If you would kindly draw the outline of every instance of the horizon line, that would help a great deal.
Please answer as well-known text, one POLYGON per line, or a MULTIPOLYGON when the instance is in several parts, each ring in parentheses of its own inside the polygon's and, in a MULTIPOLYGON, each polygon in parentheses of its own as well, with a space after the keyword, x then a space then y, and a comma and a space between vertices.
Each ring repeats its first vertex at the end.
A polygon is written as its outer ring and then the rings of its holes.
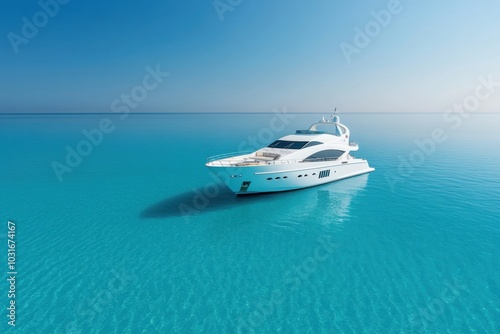
MULTIPOLYGON (((121 113, 107 112, 0 112, 0 116, 5 115, 11 116, 12 115, 118 115, 121 113)), ((169 114, 272 114, 277 112, 264 111, 266 112, 130 112, 126 115, 146 115, 169 114)), ((336 112, 340 114, 372 114, 443 114, 443 112, 373 112, 345 111, 343 112, 336 112)), ((285 112, 291 114, 331 114, 335 113, 334 111, 322 112, 299 112, 296 111, 292 112, 285 112)), ((470 114, 500 114, 500 110, 496 112, 473 112, 470 114)))

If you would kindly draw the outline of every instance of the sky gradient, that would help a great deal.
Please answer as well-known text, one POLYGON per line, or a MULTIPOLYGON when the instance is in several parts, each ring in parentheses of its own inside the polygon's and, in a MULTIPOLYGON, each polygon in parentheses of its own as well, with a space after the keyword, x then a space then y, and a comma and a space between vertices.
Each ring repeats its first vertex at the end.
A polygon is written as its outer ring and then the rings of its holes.
MULTIPOLYGON (((297 1, 200 0, 127 2, 119 1, 62 1, 54 6, 56 0, 3 1, 0 5, 0 56, 0 112, 109 112, 126 104, 131 112, 268 112, 285 107, 292 112, 329 112, 335 107, 352 112, 442 112, 473 94, 481 76, 500 82, 500 2, 493 0, 449 2, 425 1, 353 1, 341 0, 297 1), (358 50, 346 57, 341 46, 348 44, 358 50), (355 36, 360 29, 367 35, 362 45, 355 36), (38 29, 36 33, 25 27, 27 23, 38 29), (170 74, 155 77, 152 71, 170 74), (132 101, 124 102, 126 95, 132 96, 132 101), (376 23, 373 12, 377 13, 380 23, 376 23), (390 19, 382 13, 391 13, 390 19)), ((479 105, 477 112, 500 112, 500 87, 479 105)))

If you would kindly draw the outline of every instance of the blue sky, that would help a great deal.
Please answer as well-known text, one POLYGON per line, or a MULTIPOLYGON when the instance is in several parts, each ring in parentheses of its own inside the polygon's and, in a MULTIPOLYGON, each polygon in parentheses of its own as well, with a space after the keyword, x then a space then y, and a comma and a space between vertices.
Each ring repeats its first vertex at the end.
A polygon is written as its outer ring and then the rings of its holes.
MULTIPOLYGON (((24 16, 32 24, 42 7, 38 1, 3 1, 0 5, 0 56, 0 112, 111 112, 111 103, 143 84, 144 76, 157 67, 170 74, 129 109, 135 112, 268 112, 285 107, 292 112, 329 112, 336 106, 345 111, 360 112, 441 112, 473 93, 480 76, 500 79, 500 2, 493 0, 465 1, 400 1, 397 13, 391 14, 390 21, 372 32, 368 45, 346 58, 340 46, 344 43, 355 46, 356 27, 363 31, 374 19, 372 12, 388 11, 390 1, 318 1, 279 0, 275 1, 219 0, 217 13, 213 0, 155 1, 138 2, 61 0, 57 13, 43 22, 43 13, 38 15, 38 32, 28 39, 23 34, 24 16)), ((487 100, 482 102, 477 111, 500 112, 500 89, 487 100)), ((54 11, 53 0, 40 0, 51 4, 54 11)))

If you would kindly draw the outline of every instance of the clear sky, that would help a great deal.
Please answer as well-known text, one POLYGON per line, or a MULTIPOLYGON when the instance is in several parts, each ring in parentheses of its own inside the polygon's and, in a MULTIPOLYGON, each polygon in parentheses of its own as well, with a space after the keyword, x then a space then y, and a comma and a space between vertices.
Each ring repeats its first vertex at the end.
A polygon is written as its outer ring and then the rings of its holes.
MULTIPOLYGON (((500 81, 500 2, 495 0, 459 1, 402 0, 397 6, 390 1, 314 0, 288 0, 258 1, 252 0, 106 1, 58 0, 63 4, 54 5, 56 0, 2 1, 0 5, 0 112, 109 112, 128 102, 133 112, 267 112, 284 107, 293 112, 329 112, 336 106, 345 111, 360 112, 441 112, 475 92, 479 76, 500 81), (149 73, 159 65, 159 71, 170 73, 156 81, 149 73), (390 18, 381 14, 377 24, 372 12, 392 13, 390 18), (356 27, 372 36, 356 38, 356 27), (132 101, 124 102, 122 94, 129 95, 135 89, 132 101)), ((500 111, 500 87, 497 92, 481 104, 478 110, 488 112, 500 111)))

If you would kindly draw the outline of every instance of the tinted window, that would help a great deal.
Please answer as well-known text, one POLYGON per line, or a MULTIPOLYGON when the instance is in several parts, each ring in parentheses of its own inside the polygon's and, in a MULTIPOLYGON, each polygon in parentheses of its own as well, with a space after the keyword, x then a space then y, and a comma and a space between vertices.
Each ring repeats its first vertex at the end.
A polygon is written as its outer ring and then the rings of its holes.
POLYGON ((317 145, 324 144, 321 142, 316 141, 312 141, 308 143, 302 148, 311 147, 317 145))
POLYGON ((345 151, 337 150, 322 150, 324 151, 320 151, 310 156, 303 160, 321 159, 323 158, 330 159, 336 159, 346 152, 345 151))
POLYGON ((298 142, 291 141, 277 140, 268 146, 268 147, 273 148, 293 149, 300 149, 304 147, 308 142, 304 141, 296 141, 298 142))

